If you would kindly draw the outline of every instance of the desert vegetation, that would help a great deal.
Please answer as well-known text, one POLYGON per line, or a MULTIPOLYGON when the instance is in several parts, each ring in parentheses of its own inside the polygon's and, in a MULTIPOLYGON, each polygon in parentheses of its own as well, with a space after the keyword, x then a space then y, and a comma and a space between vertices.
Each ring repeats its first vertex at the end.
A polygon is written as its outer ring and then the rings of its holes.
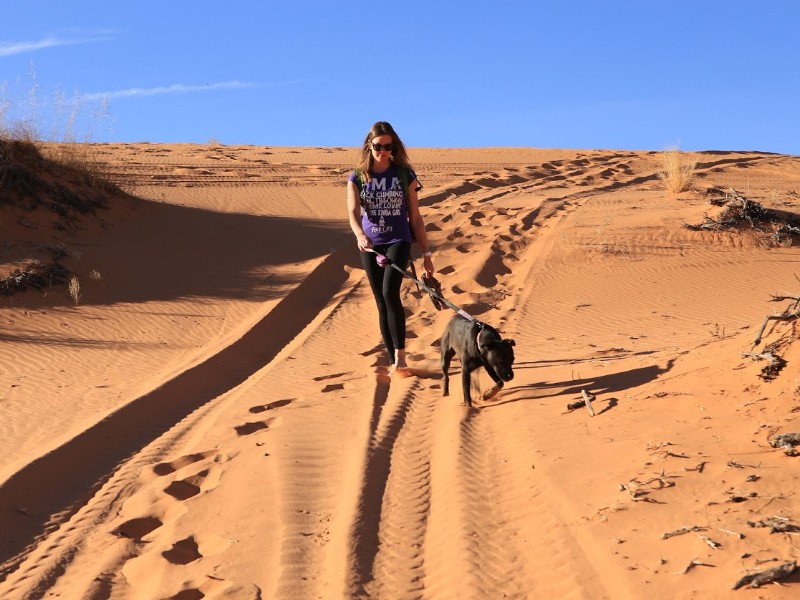
POLYGON ((681 153, 677 148, 671 148, 664 151, 662 155, 662 166, 658 173, 659 177, 663 182, 667 191, 671 194, 678 194, 689 190, 695 174, 696 166, 696 162, 687 158, 685 154, 681 153))
MULTIPOLYGON (((709 231, 714 232, 729 231, 750 232, 758 236, 765 246, 791 246, 800 241, 800 219, 795 213, 784 210, 768 208, 761 203, 746 197, 733 188, 726 190, 713 186, 706 191, 710 204, 722 208, 716 217, 705 215, 701 224, 684 224, 686 228, 696 231, 709 231)), ((773 196, 773 203, 778 203, 773 196)))
POLYGON ((10 94, 8 84, 0 85, 0 209, 6 222, 20 225, 17 231, 30 232, 30 236, 19 235, 3 240, 3 249, 0 253, 0 295, 11 296, 29 289, 47 291, 56 286, 67 286, 66 293, 77 304, 81 294, 72 292, 78 277, 61 261, 79 256, 57 241, 49 241, 43 231, 60 232, 75 229, 83 218, 88 218, 107 206, 113 197, 125 194, 117 185, 108 179, 92 156, 93 119, 102 119, 105 108, 88 107, 77 94, 69 98, 59 92, 46 99, 39 98, 35 75, 31 75, 32 83, 30 91, 25 94, 10 94))

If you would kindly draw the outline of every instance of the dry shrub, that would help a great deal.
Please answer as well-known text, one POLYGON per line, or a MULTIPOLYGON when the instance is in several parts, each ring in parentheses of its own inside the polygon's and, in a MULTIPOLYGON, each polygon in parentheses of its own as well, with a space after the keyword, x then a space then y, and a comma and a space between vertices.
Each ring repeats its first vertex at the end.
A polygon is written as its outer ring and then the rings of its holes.
POLYGON ((664 182, 667 191, 672 194, 678 194, 689 189, 696 170, 696 162, 685 159, 685 156, 678 149, 674 148, 663 151, 662 160, 662 167, 657 176, 664 182))
POLYGON ((80 302, 81 294, 80 285, 80 281, 76 275, 72 275, 69 280, 68 289, 70 297, 75 305, 78 305, 80 302))
MULTIPOLYGON (((35 72, 30 72, 30 90, 26 93, 16 91, 5 82, 0 81, 0 209, 10 208, 16 213, 20 211, 41 212, 44 208, 57 216, 50 225, 57 231, 77 231, 83 221, 90 219, 114 200, 130 196, 104 169, 104 165, 98 160, 91 140, 96 132, 96 126, 107 120, 107 100, 94 101, 78 94, 66 95, 57 90, 53 95, 41 96, 35 72)), ((30 289, 49 290, 56 286, 66 286, 69 297, 77 305, 81 300, 80 280, 60 261, 66 258, 79 258, 79 254, 64 247, 50 247, 40 239, 32 240, 21 226, 35 227, 22 217, 18 219, 19 240, 6 241, 6 247, 32 247, 33 257, 26 257, 27 264, 0 279, 0 296, 10 296, 30 289), (38 255, 51 251, 50 261, 39 262, 38 255)), ((3 254, 3 273, 7 272, 9 265, 20 262, 19 256, 12 261, 3 254)), ((96 282, 103 277, 95 270, 89 277, 96 282)))
POLYGON ((46 291, 54 286, 68 284, 71 273, 67 268, 56 262, 45 265, 35 261, 22 269, 16 269, 8 276, 0 280, 0 295, 11 296, 29 289, 35 289, 41 291, 46 291))
MULTIPOLYGON (((702 223, 695 225, 686 223, 684 227, 694 231, 712 231, 716 232, 728 230, 744 232, 749 230, 756 232, 760 235, 763 242, 768 246, 791 246, 800 240, 800 217, 789 212, 781 210, 765 208, 762 204, 744 197, 734 189, 729 189, 721 199, 713 198, 708 201, 712 204, 723 207, 716 219, 705 215, 702 223)), ((708 193, 717 194, 722 191, 717 188, 709 188, 708 193)))

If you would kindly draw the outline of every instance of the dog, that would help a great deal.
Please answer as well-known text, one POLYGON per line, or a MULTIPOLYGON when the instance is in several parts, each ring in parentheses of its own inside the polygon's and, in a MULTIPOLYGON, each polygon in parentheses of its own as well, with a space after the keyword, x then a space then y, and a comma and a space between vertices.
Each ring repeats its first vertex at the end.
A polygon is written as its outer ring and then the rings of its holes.
POLYGON ((449 396, 449 383, 448 370, 453 357, 458 353, 462 367, 462 382, 465 406, 472 407, 470 384, 472 373, 477 369, 483 366, 494 382, 494 386, 483 394, 483 400, 491 399, 503 388, 504 383, 513 379, 514 339, 502 339, 498 331, 489 325, 468 319, 457 314, 450 321, 441 339, 441 368, 443 376, 443 396, 449 396))

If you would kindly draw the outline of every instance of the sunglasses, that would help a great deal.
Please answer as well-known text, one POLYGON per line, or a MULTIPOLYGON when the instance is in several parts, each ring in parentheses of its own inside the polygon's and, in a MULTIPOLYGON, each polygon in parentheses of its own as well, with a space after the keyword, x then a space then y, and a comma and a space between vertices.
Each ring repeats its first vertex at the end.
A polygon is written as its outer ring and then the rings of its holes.
POLYGON ((393 145, 392 143, 384 144, 373 143, 372 145, 372 149, 377 152, 381 152, 379 151, 384 150, 390 153, 393 149, 393 145))

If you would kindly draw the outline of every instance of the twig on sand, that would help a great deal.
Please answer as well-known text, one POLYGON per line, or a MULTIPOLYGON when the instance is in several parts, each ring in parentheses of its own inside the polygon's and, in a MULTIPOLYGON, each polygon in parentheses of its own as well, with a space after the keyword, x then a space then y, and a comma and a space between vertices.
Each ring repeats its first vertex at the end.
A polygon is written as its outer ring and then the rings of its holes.
POLYGON ((665 458, 671 457, 676 458, 688 459, 690 456, 684 453, 675 453, 670 451, 666 451, 663 456, 665 458))
POLYGON ((800 526, 794 524, 784 517, 774 516, 758 521, 747 521, 747 523, 750 527, 757 528, 770 528, 770 533, 800 533, 800 526))
POLYGON ((703 473, 705 466, 707 463, 707 461, 701 461, 694 467, 688 467, 684 466, 683 469, 685 471, 696 471, 700 473, 703 473))
POLYGON ((638 501, 656 503, 662 503, 652 498, 648 497, 651 491, 673 487, 677 484, 669 479, 681 477, 678 475, 668 475, 663 472, 661 474, 644 481, 640 481, 634 478, 623 484, 619 484, 620 491, 626 491, 633 501, 638 501))
POLYGON ((751 465, 747 464, 747 465, 739 463, 733 459, 731 459, 725 464, 729 467, 738 469, 753 468, 760 468, 761 464, 755 465, 751 465))
POLYGON ((595 416, 595 411, 592 405, 592 401, 597 397, 593 394, 589 393, 584 389, 582 389, 581 392, 584 399, 585 404, 591 416, 595 416))
POLYGON ((591 416, 595 416, 595 411, 591 403, 597 397, 593 394, 588 392, 584 389, 581 390, 583 398, 574 402, 569 403, 567 406, 567 411, 571 412, 579 408, 586 406, 591 416))
POLYGON ((796 320, 800 315, 800 296, 792 295, 773 295, 772 301, 779 301, 792 300, 793 302, 780 315, 771 315, 767 316, 758 332, 753 344, 753 349, 761 343, 763 334, 770 320, 783 321, 796 320))
POLYGON ((689 527, 685 526, 676 530, 668 532, 662 534, 661 539, 667 539, 678 536, 693 532, 705 531, 708 528, 700 526, 693 526, 689 527))
POLYGON ((797 566, 796 561, 791 561, 770 569, 763 571, 746 575, 740 579, 734 584, 733 589, 736 590, 746 586, 750 588, 756 588, 769 583, 774 583, 791 575, 795 571, 797 566))
POLYGON ((719 528, 719 530, 730 535, 732 535, 738 538, 738 539, 742 539, 745 538, 745 535, 739 532, 723 528, 719 528))
POLYGON ((749 357, 758 360, 765 360, 769 362, 762 370, 761 375, 762 379, 769 381, 773 380, 786 365, 785 359, 771 351, 765 351, 761 353, 742 353, 742 357, 749 357))
POLYGON ((702 540, 709 546, 713 549, 719 550, 723 546, 717 542, 706 536, 700 535, 697 536, 702 540))
POLYGON ((710 564, 702 562, 698 559, 692 559, 682 572, 675 573, 678 575, 682 575, 687 573, 693 569, 694 567, 701 566, 713 567, 715 566, 710 564))
POLYGON ((800 455, 800 451, 794 447, 800 445, 800 433, 783 433, 769 440, 769 444, 774 448, 782 448, 787 456, 796 456, 800 455))

